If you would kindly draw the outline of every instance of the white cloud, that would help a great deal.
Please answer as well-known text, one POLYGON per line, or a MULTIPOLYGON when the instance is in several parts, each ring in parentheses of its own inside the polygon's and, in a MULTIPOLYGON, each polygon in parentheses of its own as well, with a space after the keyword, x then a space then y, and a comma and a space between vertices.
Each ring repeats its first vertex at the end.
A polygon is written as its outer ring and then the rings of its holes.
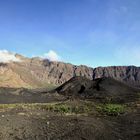
POLYGON ((49 52, 44 54, 43 57, 44 58, 46 58, 50 60, 51 61, 60 61, 61 59, 61 58, 55 51, 51 50, 49 52))
POLYGON ((0 50, 0 62, 4 63, 8 63, 12 61, 14 62, 18 62, 21 60, 17 58, 16 58, 15 54, 6 50, 0 50))

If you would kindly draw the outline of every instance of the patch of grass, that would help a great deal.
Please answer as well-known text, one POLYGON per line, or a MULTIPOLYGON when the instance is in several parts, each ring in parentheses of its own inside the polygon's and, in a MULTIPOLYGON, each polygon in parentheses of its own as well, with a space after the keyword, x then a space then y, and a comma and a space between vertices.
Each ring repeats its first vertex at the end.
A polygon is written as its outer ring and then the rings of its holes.
POLYGON ((68 113, 72 112, 71 109, 72 108, 64 104, 53 104, 51 105, 42 105, 37 107, 40 109, 41 109, 54 112, 64 113, 68 113))
POLYGON ((97 110, 101 113, 112 116, 116 116, 121 114, 125 112, 125 105, 117 104, 103 104, 105 105, 100 105, 96 106, 97 110))
POLYGON ((17 108, 17 105, 15 104, 0 104, 0 109, 7 109, 10 108, 8 109, 13 108, 17 108))
POLYGON ((65 104, 57 104, 53 105, 45 106, 40 107, 43 108, 48 111, 56 112, 61 113, 65 113, 74 114, 72 113, 77 114, 86 113, 90 110, 89 109, 87 106, 83 106, 79 105, 81 106, 76 105, 78 106, 73 106, 65 104))
POLYGON ((41 110, 53 112, 65 114, 67 113, 70 114, 93 114, 97 111, 102 114, 113 116, 116 116, 121 114, 125 112, 126 111, 126 107, 125 105, 117 104, 103 104, 95 105, 94 103, 90 102, 86 102, 78 104, 63 103, 59 102, 61 103, 42 103, 26 104, 0 104, 0 109, 24 109, 29 110, 27 109, 36 110, 41 110))
POLYGON ((72 114, 87 114, 91 112, 92 112, 93 108, 92 110, 93 106, 92 107, 90 103, 86 103, 74 105, 69 104, 65 103, 41 103, 35 104, 35 103, 33 104, 0 104, 0 109, 14 109, 12 108, 18 109, 16 108, 23 109, 39 110, 51 111, 52 112, 67 114, 65 113, 72 114))
POLYGON ((77 114, 86 114, 90 113, 93 109, 93 105, 92 107, 90 103, 86 103, 80 104, 75 105, 67 103, 60 103, 56 104, 45 105, 37 106, 41 109, 43 109, 49 111, 61 113, 77 114))

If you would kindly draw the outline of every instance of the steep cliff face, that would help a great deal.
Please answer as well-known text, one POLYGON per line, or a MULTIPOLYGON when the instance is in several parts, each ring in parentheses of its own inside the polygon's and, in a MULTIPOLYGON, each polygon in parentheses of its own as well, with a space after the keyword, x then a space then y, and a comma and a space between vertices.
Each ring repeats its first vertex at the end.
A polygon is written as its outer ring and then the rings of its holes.
POLYGON ((38 81, 42 83, 46 83, 51 84, 58 85, 62 84, 67 81, 71 78, 75 76, 84 76, 90 79, 92 79, 93 71, 93 69, 85 66, 73 66, 75 65, 59 62, 51 62, 48 60, 31 59, 31 60, 25 63, 14 63, 13 70, 17 73, 21 75, 22 79, 25 79, 27 77, 28 80, 30 76, 31 77, 34 78, 38 81), (22 70, 24 72, 18 72, 22 70), (28 77, 26 76, 27 74, 29 75, 28 77), (26 70, 26 74, 25 72, 26 70), (24 77, 23 75, 24 73, 24 77))
POLYGON ((5 87, 30 87, 37 88, 55 86, 60 85, 67 81, 71 78, 75 76, 84 76, 90 79, 92 79, 93 69, 85 66, 73 66, 75 65, 59 62, 51 62, 48 60, 43 60, 39 58, 32 58, 32 59, 21 57, 23 56, 18 55, 17 57, 21 59, 21 62, 12 62, 5 64, 1 64, 0 67, 0 78, 2 79, 0 82, 0 86, 5 87), (3 79, 8 79, 8 81, 6 81, 3 79), (13 82, 13 81, 17 81, 18 82, 13 82))
POLYGON ((93 79, 94 79, 102 77, 111 77, 117 80, 126 82, 126 83, 137 86, 140 86, 140 67, 130 66, 113 66, 111 67, 99 67, 94 69, 93 72, 93 79))
POLYGON ((32 58, 30 59, 16 54, 16 57, 22 61, 18 62, 13 62, 5 64, 1 63, 0 68, 0 86, 7 87, 29 87, 38 88, 50 86, 55 85, 60 85, 64 83, 70 79, 75 76, 83 76, 91 80, 94 79, 104 77, 111 77, 120 81, 123 81, 129 84, 135 85, 136 86, 140 86, 140 67, 130 66, 119 66, 113 67, 115 66, 109 67, 99 67, 94 69, 86 66, 80 65, 82 66, 76 66, 68 63, 58 62, 50 62, 49 60, 45 60, 38 58, 32 58), (7 81, 3 79, 8 79, 8 81, 7 81))

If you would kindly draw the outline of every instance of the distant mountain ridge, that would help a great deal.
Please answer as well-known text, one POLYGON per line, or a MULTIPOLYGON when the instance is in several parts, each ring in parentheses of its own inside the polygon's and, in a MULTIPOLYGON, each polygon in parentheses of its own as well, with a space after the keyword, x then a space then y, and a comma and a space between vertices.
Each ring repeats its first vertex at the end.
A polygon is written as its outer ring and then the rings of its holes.
POLYGON ((14 55, 19 59, 22 61, 18 62, 2 63, 0 65, 0 86, 3 87, 19 87, 36 88, 49 87, 63 84, 64 83, 70 79, 75 76, 83 76, 91 80, 94 79, 104 77, 111 77, 117 80, 126 82, 127 83, 135 86, 139 86, 140 88, 140 67, 130 66, 119 66, 101 67, 93 68, 81 65, 79 66, 73 65, 68 63, 58 62, 52 62, 46 59, 46 60, 37 57, 33 58, 28 58, 18 54, 14 55))

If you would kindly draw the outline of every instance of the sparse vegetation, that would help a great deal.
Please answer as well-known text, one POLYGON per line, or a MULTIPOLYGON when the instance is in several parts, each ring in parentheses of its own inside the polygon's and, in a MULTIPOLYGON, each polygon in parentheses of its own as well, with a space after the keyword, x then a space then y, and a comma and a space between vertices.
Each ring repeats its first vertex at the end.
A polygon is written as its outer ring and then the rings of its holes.
POLYGON ((101 113, 112 116, 116 116, 125 112, 125 105, 117 104, 104 104, 96 106, 97 110, 101 113))
POLYGON ((42 110, 54 112, 66 114, 66 113, 73 114, 86 114, 91 113, 93 109, 93 105, 90 103, 82 103, 78 105, 72 105, 65 103, 40 103, 36 104, 0 104, 0 109, 11 109, 15 108, 30 109, 35 110, 33 109, 42 110))
POLYGON ((91 110, 91 108, 87 105, 75 105, 77 106, 70 105, 63 103, 59 103, 61 104, 46 105, 41 105, 40 108, 43 109, 48 110, 46 111, 51 111, 61 113, 77 114, 89 113, 91 110))
POLYGON ((41 110, 53 112, 64 114, 91 114, 93 115, 94 113, 98 114, 98 112, 102 114, 108 115, 111 116, 117 116, 125 112, 125 111, 129 108, 125 106, 127 105, 117 104, 95 104, 91 102, 88 102, 80 103, 76 105, 72 103, 71 104, 66 102, 58 103, 46 103, 22 104, 0 104, 0 109, 11 109, 15 108, 37 110, 41 110))

